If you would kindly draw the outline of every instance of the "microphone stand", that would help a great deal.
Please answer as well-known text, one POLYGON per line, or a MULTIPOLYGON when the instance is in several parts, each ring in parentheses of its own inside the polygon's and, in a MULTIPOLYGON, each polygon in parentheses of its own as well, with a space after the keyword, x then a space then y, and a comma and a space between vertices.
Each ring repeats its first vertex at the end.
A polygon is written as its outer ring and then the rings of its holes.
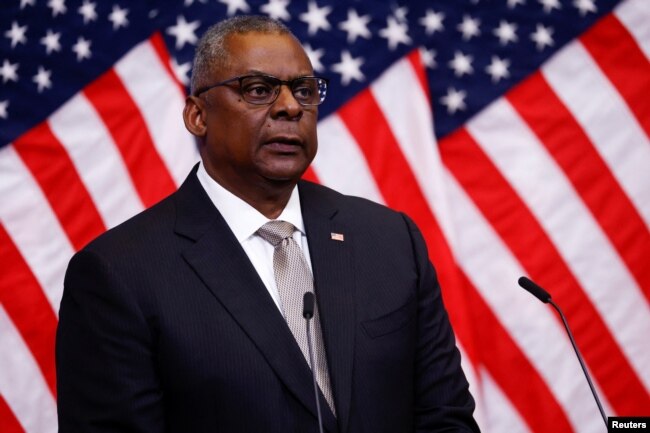
POLYGON ((316 404, 319 427, 319 432, 323 433, 323 427, 321 410, 315 371, 314 372, 315 365, 312 344, 310 325, 310 320, 314 314, 314 294, 310 292, 305 292, 303 299, 303 316, 306 320, 306 326, 309 358, 310 360, 310 367, 312 371, 313 386, 316 404))

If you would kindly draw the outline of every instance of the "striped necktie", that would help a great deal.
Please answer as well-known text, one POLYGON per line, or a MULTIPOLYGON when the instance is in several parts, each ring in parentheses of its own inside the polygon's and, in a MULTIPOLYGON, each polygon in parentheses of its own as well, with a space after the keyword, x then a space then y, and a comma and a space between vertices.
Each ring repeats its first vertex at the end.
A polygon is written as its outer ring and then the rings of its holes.
MULTIPOLYGON (((314 292, 313 278, 302 250, 293 238, 294 226, 288 222, 275 220, 267 223, 258 230, 257 234, 269 243, 274 246, 274 252, 273 263, 275 278, 283 312, 286 321, 305 358, 309 365, 309 355, 305 320, 302 315, 304 292, 314 292)), ((313 320, 313 336, 315 356, 315 366, 311 366, 315 372, 317 382, 333 413, 335 412, 331 387, 318 310, 316 305, 313 320)))

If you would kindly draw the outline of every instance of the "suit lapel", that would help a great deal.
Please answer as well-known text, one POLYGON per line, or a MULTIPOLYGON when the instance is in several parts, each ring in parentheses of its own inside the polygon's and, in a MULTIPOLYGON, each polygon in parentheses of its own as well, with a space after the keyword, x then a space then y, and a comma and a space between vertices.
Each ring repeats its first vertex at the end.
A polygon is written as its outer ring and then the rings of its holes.
POLYGON ((315 290, 321 319, 321 323, 338 418, 341 431, 345 431, 349 417, 351 397, 355 325, 354 298, 355 294, 353 249, 354 237, 346 225, 337 216, 337 205, 317 187, 303 181, 299 185, 302 212, 306 230, 314 276, 315 290))
MULTIPOLYGON (((177 193, 178 213, 176 228, 178 234, 192 239, 196 242, 182 253, 184 258, 212 293, 232 316, 258 348, 279 378, 294 395, 316 416, 316 411, 310 370, 291 332, 243 249, 201 186, 193 172, 177 193)), ((335 419, 330 415, 329 419, 324 420, 325 427, 331 431, 335 430, 335 419)))

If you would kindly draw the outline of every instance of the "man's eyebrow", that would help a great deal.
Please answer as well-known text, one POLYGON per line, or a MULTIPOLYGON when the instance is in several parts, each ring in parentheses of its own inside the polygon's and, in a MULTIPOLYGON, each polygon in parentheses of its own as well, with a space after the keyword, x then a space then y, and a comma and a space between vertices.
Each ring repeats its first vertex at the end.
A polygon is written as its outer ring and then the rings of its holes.
POLYGON ((266 75, 273 76, 273 75, 267 72, 262 71, 255 69, 249 69, 251 70, 247 70, 246 73, 248 75, 266 75))

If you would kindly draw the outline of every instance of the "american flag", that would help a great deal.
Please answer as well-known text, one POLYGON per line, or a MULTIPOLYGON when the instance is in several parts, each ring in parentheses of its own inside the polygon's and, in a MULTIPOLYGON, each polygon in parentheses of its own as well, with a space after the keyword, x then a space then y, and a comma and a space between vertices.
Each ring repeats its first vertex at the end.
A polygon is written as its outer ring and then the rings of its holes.
POLYGON ((90 240, 174 191, 198 159, 195 144, 182 125, 181 116, 195 43, 210 24, 234 14, 265 14, 285 22, 303 42, 317 74, 331 78, 330 92, 320 111, 318 156, 305 176, 348 194, 363 196, 408 213, 422 229, 439 276, 477 406, 476 417, 484 432, 603 432, 602 420, 556 313, 517 287, 517 278, 524 274, 546 287, 566 313, 608 415, 650 415, 650 1, 644 0, 435 0, 428 1, 246 0, 125 1, 4 0, 0 6, 0 403, 0 432, 52 432, 57 430, 54 339, 64 274, 69 257, 90 240))

